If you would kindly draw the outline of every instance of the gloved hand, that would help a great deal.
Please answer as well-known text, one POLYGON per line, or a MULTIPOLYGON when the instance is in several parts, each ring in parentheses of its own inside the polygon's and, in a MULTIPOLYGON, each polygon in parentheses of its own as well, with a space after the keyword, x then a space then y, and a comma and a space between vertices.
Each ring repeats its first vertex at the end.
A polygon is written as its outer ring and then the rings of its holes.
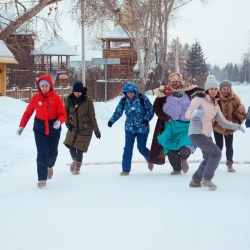
POLYGON ((66 126, 70 132, 72 129, 72 125, 70 124, 66 124, 66 126))
POLYGON ((24 127, 19 127, 17 131, 16 130, 16 134, 20 136, 22 133, 24 129, 24 127))
POLYGON ((245 123, 245 125, 247 128, 250 127, 250 119, 247 119, 245 123))
POLYGON ((205 112, 201 109, 197 109, 193 111, 192 114, 193 117, 202 118, 204 116, 205 112))
POLYGON ((233 128, 231 129, 236 130, 241 130, 244 134, 245 132, 245 131, 243 127, 241 125, 237 124, 233 124, 232 126, 233 128))
POLYGON ((53 128, 58 129, 60 128, 61 124, 62 123, 58 120, 57 119, 53 125, 53 128))
POLYGON ((142 124, 147 125, 148 125, 149 122, 145 119, 143 119, 142 124))
POLYGON ((95 132, 96 138, 100 139, 101 138, 101 134, 100 131, 97 131, 95 132))
POLYGON ((111 128, 113 124, 113 122, 108 122, 108 126, 111 128))

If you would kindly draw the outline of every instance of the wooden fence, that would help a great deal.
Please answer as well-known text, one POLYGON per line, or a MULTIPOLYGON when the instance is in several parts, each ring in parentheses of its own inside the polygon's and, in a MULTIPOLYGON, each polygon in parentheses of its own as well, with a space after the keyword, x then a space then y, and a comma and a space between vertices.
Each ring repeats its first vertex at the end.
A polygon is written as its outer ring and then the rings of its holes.
MULTIPOLYGON (((30 87, 25 88, 27 89, 23 89, 13 88, 9 90, 6 90, 6 96, 17 99, 20 99, 26 102, 29 102, 33 95, 37 93, 38 91, 38 89, 33 89, 30 87)), ((56 93, 61 96, 62 100, 66 100, 65 99, 68 95, 72 93, 72 87, 70 86, 68 87, 59 87, 54 89, 55 93, 56 93)))

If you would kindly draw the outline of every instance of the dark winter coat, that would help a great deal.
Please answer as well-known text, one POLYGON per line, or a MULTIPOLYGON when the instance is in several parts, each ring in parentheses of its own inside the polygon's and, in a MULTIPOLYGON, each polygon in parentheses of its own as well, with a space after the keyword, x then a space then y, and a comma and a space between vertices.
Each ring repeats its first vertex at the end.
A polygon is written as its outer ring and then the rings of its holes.
MULTIPOLYGON (((154 164, 161 165, 165 164, 165 158, 164 151, 163 147, 159 144, 157 138, 163 131, 165 129, 164 124, 165 120, 167 123, 171 117, 165 113, 163 111, 163 106, 166 102, 167 96, 163 96, 165 97, 157 97, 154 102, 153 107, 153 109, 155 113, 158 117, 155 128, 154 132, 150 151, 149 162, 154 164)), ((196 91, 200 89, 198 88, 194 88, 194 89, 184 92, 187 93, 190 99, 191 99, 191 95, 196 91)))
MULTIPOLYGON (((99 131, 95 115, 94 105, 90 97, 85 94, 78 98, 75 97, 74 94, 70 94, 66 99, 65 104, 65 109, 67 114, 67 118, 65 122, 66 125, 69 129, 66 136, 64 143, 68 148, 71 146, 84 152, 87 152, 92 136, 93 131, 95 132, 99 131)), ((86 87, 85 90, 86 92, 86 87)))
MULTIPOLYGON (((247 115, 245 109, 242 114, 238 112, 238 107, 242 104, 240 98, 231 90, 228 96, 226 97, 221 93, 219 91, 218 95, 219 99, 220 99, 219 104, 220 107, 222 112, 226 119, 234 123, 239 124, 241 125, 245 120, 247 115)), ((213 129, 217 132, 226 136, 234 133, 236 131, 224 128, 222 128, 214 119, 213 122, 213 129)))

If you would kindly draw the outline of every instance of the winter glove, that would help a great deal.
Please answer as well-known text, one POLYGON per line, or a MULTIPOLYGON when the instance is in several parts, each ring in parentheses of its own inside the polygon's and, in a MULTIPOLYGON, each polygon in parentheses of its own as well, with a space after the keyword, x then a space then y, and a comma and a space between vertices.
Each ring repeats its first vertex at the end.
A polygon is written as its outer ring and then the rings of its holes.
POLYGON ((20 136, 22 133, 24 129, 24 127, 19 127, 17 131, 16 130, 16 134, 20 136))
POLYGON ((97 131, 95 132, 96 138, 100 139, 101 138, 101 134, 100 131, 97 131))
POLYGON ((245 131, 243 127, 241 125, 237 124, 233 124, 232 127, 233 130, 241 130, 244 134, 245 132, 245 131))
POLYGON ((69 131, 72 131, 72 125, 70 124, 66 124, 66 128, 67 127, 69 131))
POLYGON ((247 119, 245 123, 245 125, 247 128, 250 127, 250 119, 247 119))
POLYGON ((54 124, 53 123, 53 128, 58 129, 60 128, 61 124, 59 120, 56 120, 54 124))
POLYGON ((203 117, 205 112, 204 111, 200 109, 197 109, 193 111, 192 114, 193 117, 202 118, 203 117))
POLYGON ((108 122, 108 126, 111 128, 113 124, 113 122, 108 122))
POLYGON ((148 125, 149 122, 145 119, 143 119, 142 124, 144 125, 148 125))

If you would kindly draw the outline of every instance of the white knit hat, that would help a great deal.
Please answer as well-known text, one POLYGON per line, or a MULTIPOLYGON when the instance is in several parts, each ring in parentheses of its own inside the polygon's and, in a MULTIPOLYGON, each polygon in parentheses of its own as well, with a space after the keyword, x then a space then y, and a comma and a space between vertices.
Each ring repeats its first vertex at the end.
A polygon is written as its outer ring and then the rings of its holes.
POLYGON ((50 83, 45 79, 43 79, 39 81, 39 87, 43 86, 41 85, 46 85, 50 87, 51 87, 50 83))
POLYGON ((208 76, 207 77, 207 81, 205 83, 205 91, 211 88, 215 88, 219 89, 219 83, 216 79, 214 75, 210 75, 208 76))

